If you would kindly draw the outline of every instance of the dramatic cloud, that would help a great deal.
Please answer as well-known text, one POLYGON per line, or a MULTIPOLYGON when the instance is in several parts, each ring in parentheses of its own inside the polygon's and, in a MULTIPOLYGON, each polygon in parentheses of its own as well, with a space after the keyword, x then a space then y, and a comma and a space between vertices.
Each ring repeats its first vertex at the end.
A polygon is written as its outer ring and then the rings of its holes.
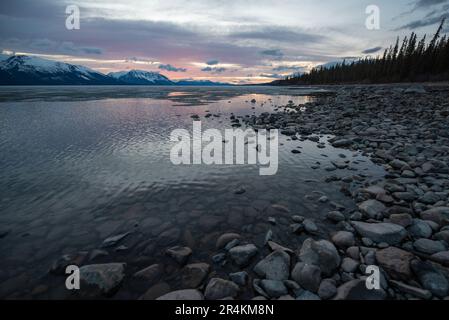
POLYGON ((264 50, 260 52, 260 54, 268 56, 278 57, 279 58, 283 56, 284 55, 282 51, 278 49, 270 49, 268 50, 264 50))
POLYGON ((262 73, 261 75, 260 73, 260 77, 266 78, 281 79, 285 78, 286 77, 279 74, 262 73))
POLYGON ((415 4, 415 9, 427 8, 430 7, 444 3, 445 3, 449 2, 449 0, 418 0, 415 4))
POLYGON ((282 66, 278 66, 272 69, 272 71, 278 72, 289 71, 304 71, 305 69, 304 67, 300 66, 294 66, 280 65, 282 66))
POLYGON ((206 72, 217 73, 221 73, 226 71, 227 69, 223 67, 204 67, 206 68, 202 68, 201 71, 206 72))
POLYGON ((370 48, 363 51, 361 52, 364 54, 370 54, 378 52, 383 49, 381 48, 383 47, 377 46, 379 47, 370 48))
POLYGON ((442 22, 442 20, 449 17, 449 13, 444 13, 442 14, 437 16, 425 18, 425 19, 416 20, 406 24, 396 29, 396 31, 402 30, 405 29, 413 30, 419 28, 435 25, 442 22))
POLYGON ((162 64, 157 68, 164 70, 172 72, 185 72, 188 70, 185 68, 178 68, 169 64, 162 64))
POLYGON ((210 60, 205 63, 208 65, 215 65, 219 64, 219 60, 210 60))

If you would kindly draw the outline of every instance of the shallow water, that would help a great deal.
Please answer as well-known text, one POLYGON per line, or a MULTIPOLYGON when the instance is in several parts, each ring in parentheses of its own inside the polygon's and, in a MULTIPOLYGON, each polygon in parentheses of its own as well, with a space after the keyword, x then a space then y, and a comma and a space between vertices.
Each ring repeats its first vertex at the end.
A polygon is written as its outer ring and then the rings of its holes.
MULTIPOLYGON (((109 248, 110 255, 102 258, 102 262, 128 262, 128 274, 154 263, 164 263, 166 274, 165 280, 174 290, 179 287, 178 268, 164 254, 165 249, 174 245, 189 245, 193 251, 191 260, 212 263, 211 257, 216 253, 215 242, 218 235, 227 232, 239 232, 262 249, 266 232, 271 229, 275 241, 294 249, 303 238, 289 233, 290 215, 297 214, 316 219, 324 235, 331 227, 322 218, 334 207, 329 203, 322 204, 316 200, 325 193, 330 200, 350 208, 354 207, 352 200, 341 193, 338 184, 324 183, 324 178, 332 174, 343 176, 362 174, 378 178, 384 171, 359 153, 334 148, 327 144, 324 150, 311 141, 290 141, 289 137, 280 136, 278 173, 274 176, 259 176, 258 167, 253 165, 235 166, 175 166, 170 161, 170 131, 179 128, 192 129, 191 115, 199 114, 204 128, 231 128, 229 115, 248 115, 274 111, 275 105, 301 104, 311 101, 310 91, 262 87, 227 88, 143 87, 43 88, 0 88, 0 224, 2 233, 7 232, 0 240, 0 297, 66 298, 69 294, 64 287, 64 278, 47 274, 52 262, 63 254, 97 249, 108 236, 132 232, 120 245, 126 245, 126 250, 119 251, 109 248), (342 160, 343 154, 355 170, 340 170, 330 173, 322 169, 333 160, 342 160), (278 223, 270 226, 267 217, 275 217, 278 223), (294 155, 291 150, 299 147, 303 153, 294 155), (234 194, 240 187, 247 191, 240 195, 234 194), (321 169, 310 169, 317 162, 321 163, 321 169), (209 112, 220 116, 203 118, 209 112), (40 284, 46 286, 47 290, 37 290, 40 284), (256 98, 257 104, 249 103, 256 98)), ((148 288, 140 284, 129 283, 117 294, 116 298, 136 298, 148 288)), ((213 267, 218 274, 238 270, 231 265, 213 267)), ((327 142, 324 135, 320 141, 327 142)))

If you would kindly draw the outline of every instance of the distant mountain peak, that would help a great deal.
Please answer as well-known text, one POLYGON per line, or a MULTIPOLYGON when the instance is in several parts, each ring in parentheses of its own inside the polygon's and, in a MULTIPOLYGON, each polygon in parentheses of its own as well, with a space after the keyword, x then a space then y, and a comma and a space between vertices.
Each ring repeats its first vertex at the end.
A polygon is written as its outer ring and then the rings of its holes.
POLYGON ((133 70, 126 71, 112 72, 108 74, 108 76, 130 85, 173 85, 174 83, 169 79, 165 76, 157 72, 150 71, 138 70, 133 69, 133 70))

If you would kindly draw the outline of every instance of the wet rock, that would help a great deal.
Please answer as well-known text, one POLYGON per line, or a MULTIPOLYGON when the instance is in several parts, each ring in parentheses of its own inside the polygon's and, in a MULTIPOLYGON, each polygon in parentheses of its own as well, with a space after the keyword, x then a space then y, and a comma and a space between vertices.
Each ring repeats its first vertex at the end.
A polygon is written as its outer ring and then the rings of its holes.
POLYGON ((321 283, 318 290, 318 295, 321 299, 326 300, 333 298, 337 293, 337 288, 335 284, 335 281, 330 279, 324 279, 321 283))
POLYGON ((449 207, 435 207, 433 208, 425 211, 420 214, 421 218, 424 220, 429 220, 434 222, 441 226, 442 225, 448 225, 449 223, 449 207))
POLYGON ((104 295, 108 296, 114 293, 119 287, 124 279, 125 273, 124 274, 126 263, 110 263, 108 264, 101 264, 87 265, 80 268, 80 274, 81 286, 83 289, 83 284, 99 292, 104 295))
POLYGON ((369 290, 367 289, 365 281, 360 279, 355 279, 344 284, 337 288, 337 294, 333 300, 385 300, 387 296, 386 292, 382 289, 376 290, 369 290))
POLYGON ((272 251, 279 251, 277 250, 283 251, 290 254, 294 254, 294 251, 288 248, 282 246, 272 241, 268 241, 267 243, 269 247, 272 251))
POLYGON ((350 232, 345 231, 342 231, 338 232, 332 236, 332 241, 337 247, 342 248, 347 248, 353 246, 355 243, 354 235, 350 232))
POLYGON ((321 271, 319 267, 315 265, 307 264, 308 263, 298 262, 292 271, 291 277, 295 281, 303 288, 310 291, 315 293, 317 292, 321 282, 321 271))
POLYGON ((432 260, 437 262, 443 265, 448 266, 449 266, 449 251, 442 251, 444 252, 439 252, 431 256, 432 260))
POLYGON ((150 266, 139 271, 135 273, 134 273, 133 277, 138 278, 144 279, 149 282, 152 283, 157 282, 155 281, 159 280, 163 273, 163 270, 162 265, 158 264, 154 264, 150 266))
POLYGON ((445 297, 448 293, 449 288, 449 284, 447 280, 442 273, 435 269, 431 264, 417 260, 411 261, 411 267, 413 271, 417 276, 422 286, 433 294, 439 297, 445 297))
POLYGON ((325 240, 315 241, 309 238, 304 241, 299 253, 299 260, 305 263, 315 265, 319 267, 324 275, 328 276, 332 276, 334 271, 339 267, 341 260, 336 248, 331 242, 325 240))
POLYGON ((391 284, 398 290, 402 292, 413 296, 420 299, 428 300, 432 298, 432 294, 430 291, 416 287, 408 285, 404 283, 393 280, 391 280, 390 283, 391 284))
POLYGON ((403 227, 396 224, 388 223, 378 223, 352 222, 353 225, 356 230, 361 236, 366 237, 378 243, 384 242, 390 245, 394 245, 402 242, 407 235, 407 231, 403 227))
POLYGON ((386 208, 384 204, 383 203, 376 200, 371 199, 366 201, 365 201, 358 206, 359 210, 366 215, 371 218, 377 218, 382 217, 382 214, 386 208))
POLYGON ((289 293, 286 287, 282 281, 274 280, 267 280, 265 279, 260 281, 260 285, 261 287, 267 295, 271 298, 277 298, 285 295, 289 293))
POLYGON ((311 292, 306 290, 303 290, 299 292, 296 297, 296 300, 307 301, 317 301, 321 300, 319 296, 311 292))
POLYGON ((412 237, 417 238, 430 238, 432 234, 432 230, 428 223, 422 220, 418 219, 414 219, 412 224, 407 230, 412 237))
POLYGON ((106 248, 114 246, 129 235, 130 234, 129 232, 127 233, 121 234, 114 236, 108 238, 104 240, 102 244, 102 248, 106 248))
POLYGON ((139 297, 139 300, 154 300, 170 292, 171 290, 170 286, 166 283, 164 282, 160 282, 150 287, 143 295, 139 297))
POLYGON ((245 245, 237 246, 229 250, 229 255, 234 262, 239 266, 244 266, 248 265, 250 261, 258 252, 258 251, 257 247, 253 244, 249 244, 245 245))
POLYGON ((270 280, 288 280, 290 273, 290 256, 286 252, 282 251, 275 251, 256 264, 254 268, 254 272, 261 277, 270 280))
POLYGON ((189 301, 200 300, 204 300, 204 298, 201 292, 195 289, 186 289, 184 290, 179 290, 171 292, 168 293, 156 299, 157 300, 168 300, 172 301, 177 300, 189 301))
POLYGON ((319 230, 317 225, 313 221, 309 219, 305 219, 303 223, 306 232, 307 232, 311 234, 316 234, 318 231, 319 230))
POLYGON ((390 277, 394 279, 405 280, 409 280, 412 276, 412 272, 410 266, 411 261, 414 259, 414 255, 408 252, 398 248, 394 247, 390 247, 385 249, 377 251, 376 254, 376 260, 380 267, 388 273, 390 277))
POLYGON ((210 265, 206 263, 196 263, 187 265, 183 268, 182 273, 181 280, 183 287, 188 288, 196 288, 200 286, 207 277, 210 269, 210 265))
POLYGON ((247 272, 243 271, 239 272, 229 274, 230 279, 235 283, 240 286, 244 286, 247 284, 249 277, 247 272))
POLYGON ((188 247, 184 247, 176 246, 166 250, 166 254, 175 260, 178 264, 183 265, 184 265, 192 253, 192 250, 188 247))
POLYGON ((434 237, 435 240, 441 240, 447 242, 445 243, 449 243, 449 230, 444 230, 435 234, 434 237))
POLYGON ((332 144, 333 147, 338 148, 343 148, 351 146, 353 143, 353 141, 349 139, 339 139, 341 140, 334 141, 332 144))
POLYGON ((221 249, 225 247, 230 241, 237 239, 241 239, 241 235, 234 233, 227 233, 222 235, 217 239, 216 243, 216 247, 217 249, 221 249))
POLYGON ((414 247, 417 251, 430 255, 440 252, 445 251, 446 249, 445 245, 439 241, 435 241, 427 239, 417 239, 413 244, 414 247))
POLYGON ((76 254, 67 254, 62 256, 53 262, 53 263, 50 269, 50 273, 57 275, 65 275, 66 268, 70 265, 74 265, 78 266, 82 265, 86 258, 87 254, 87 252, 80 252, 76 254))
POLYGON ((359 266, 359 262, 350 258, 346 257, 345 257, 342 262, 341 265, 341 269, 345 272, 349 273, 353 273, 357 270, 359 266))
POLYGON ((420 202, 431 205, 437 203, 440 199, 440 197, 436 194, 434 192, 428 191, 430 192, 427 192, 417 200, 421 201, 420 202))
POLYGON ((233 297, 233 298, 237 297, 239 291, 239 287, 233 282, 226 280, 218 278, 214 278, 209 281, 206 287, 204 296, 208 300, 217 300, 229 297, 233 297))
POLYGON ((337 211, 330 211, 326 216, 327 219, 335 223, 338 223, 345 220, 345 217, 341 212, 337 211))
POLYGON ((406 213, 402 213, 404 214, 394 214, 390 215, 389 219, 391 223, 397 224, 400 225, 405 228, 409 226, 413 223, 413 219, 411 215, 406 213))

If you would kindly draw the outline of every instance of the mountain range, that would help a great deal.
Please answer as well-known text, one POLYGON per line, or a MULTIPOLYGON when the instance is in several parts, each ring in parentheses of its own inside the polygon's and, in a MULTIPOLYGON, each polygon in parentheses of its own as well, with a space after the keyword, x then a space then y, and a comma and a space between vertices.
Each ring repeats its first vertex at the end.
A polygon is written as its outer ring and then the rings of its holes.
POLYGON ((33 56, 21 55, 15 55, 9 56, 0 54, 0 85, 165 85, 200 86, 215 86, 230 85, 225 83, 214 82, 207 80, 184 80, 174 81, 159 73, 150 71, 132 70, 116 72, 112 72, 107 75, 83 66, 50 60, 45 59, 33 56))

